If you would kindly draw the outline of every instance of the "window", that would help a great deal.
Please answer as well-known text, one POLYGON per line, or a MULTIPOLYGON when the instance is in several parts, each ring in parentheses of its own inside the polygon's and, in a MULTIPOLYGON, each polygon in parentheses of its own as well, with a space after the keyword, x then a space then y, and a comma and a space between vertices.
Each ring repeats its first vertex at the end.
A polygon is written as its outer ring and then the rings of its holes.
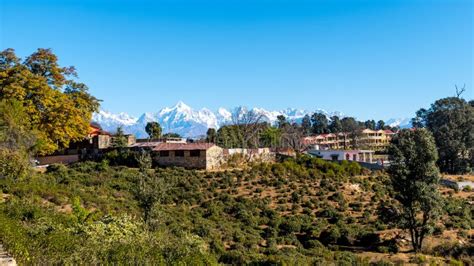
POLYGON ((191 150, 190 152, 190 156, 193 157, 200 157, 200 150, 191 150))
POLYGON ((169 151, 160 151, 160 157, 169 157, 169 151))
POLYGON ((182 150, 179 150, 175 151, 175 157, 184 157, 184 151, 182 150))

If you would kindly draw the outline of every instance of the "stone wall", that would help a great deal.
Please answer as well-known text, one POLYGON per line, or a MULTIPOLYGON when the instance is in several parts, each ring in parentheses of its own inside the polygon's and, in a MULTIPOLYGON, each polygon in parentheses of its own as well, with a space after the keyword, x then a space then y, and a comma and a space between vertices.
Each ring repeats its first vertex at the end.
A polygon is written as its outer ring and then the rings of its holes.
POLYGON ((169 156, 160 156, 160 152, 155 152, 153 158, 156 163, 160 166, 169 167, 174 166, 187 168, 192 169, 204 169, 208 170, 217 169, 221 165, 223 158, 223 149, 217 146, 213 146, 207 150, 203 150, 199 151, 199 157, 191 157, 191 151, 185 150, 184 153, 184 157, 176 156, 176 151, 169 151, 169 156))
POLYGON ((184 157, 177 157, 174 151, 169 151, 169 156, 165 157, 160 156, 159 152, 155 153, 154 159, 156 163, 160 166, 169 167, 174 166, 187 168, 198 169, 206 169, 206 151, 202 150, 204 151, 200 151, 200 157, 190 157, 190 151, 184 151, 184 157))
POLYGON ((217 146, 213 146, 206 151, 206 169, 209 170, 218 169, 223 162, 224 160, 224 156, 223 149, 217 146))
POLYGON ((112 143, 112 139, 111 136, 107 135, 99 135, 95 138, 98 138, 94 141, 98 141, 97 142, 95 146, 96 147, 99 149, 106 149, 110 147, 112 143))
POLYGON ((245 161, 250 162, 270 162, 275 161, 276 155, 276 153, 271 151, 270 148, 262 148, 250 149, 236 148, 232 148, 230 149, 226 149, 224 152, 225 156, 232 157, 233 155, 240 154, 245 161))

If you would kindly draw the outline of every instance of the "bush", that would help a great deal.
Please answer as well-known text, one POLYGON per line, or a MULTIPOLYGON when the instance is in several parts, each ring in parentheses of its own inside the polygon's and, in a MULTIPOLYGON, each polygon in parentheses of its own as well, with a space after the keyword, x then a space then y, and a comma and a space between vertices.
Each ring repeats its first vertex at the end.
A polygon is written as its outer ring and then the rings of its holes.
POLYGON ((0 147, 0 178, 6 178, 16 180, 22 179, 26 177, 30 171, 30 165, 28 157, 26 153, 19 151, 9 149, 0 147))
POLYGON ((298 233, 301 229, 301 221, 296 217, 293 217, 285 219, 282 223, 281 223, 279 227, 281 235, 286 236, 284 235, 289 235, 293 233, 298 233))
POLYGON ((325 244, 327 245, 330 244, 336 244, 337 242, 341 237, 341 233, 338 227, 336 226, 332 226, 327 229, 321 232, 320 237, 320 241, 325 244))

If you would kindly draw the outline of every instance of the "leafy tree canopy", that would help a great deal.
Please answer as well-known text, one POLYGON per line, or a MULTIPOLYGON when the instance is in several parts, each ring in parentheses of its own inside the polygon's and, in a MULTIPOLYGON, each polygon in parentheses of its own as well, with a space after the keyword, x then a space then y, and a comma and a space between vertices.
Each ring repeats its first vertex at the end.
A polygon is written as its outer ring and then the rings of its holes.
POLYGON ((342 124, 340 118, 337 116, 333 116, 332 118, 331 116, 331 121, 329 125, 329 130, 333 133, 338 133, 342 132, 343 128, 342 129, 342 124))
POLYGON ((314 113, 311 118, 312 124, 312 130, 314 134, 322 134, 327 133, 329 132, 328 127, 328 122, 327 116, 321 113, 314 113))
POLYGON ((212 143, 216 143, 217 139, 217 133, 216 129, 212 128, 210 128, 207 130, 206 137, 206 141, 212 143))
POLYGON ((146 125, 145 130, 151 139, 157 139, 161 137, 162 131, 161 125, 157 122, 148 122, 146 125))
POLYGON ((76 81, 77 75, 74 67, 61 67, 55 54, 49 49, 39 49, 22 62, 15 54, 14 49, 6 49, 0 53, 0 100, 15 100, 23 105, 30 122, 30 129, 38 132, 37 138, 38 140, 37 153, 42 155, 51 153, 61 148, 68 147, 70 142, 82 140, 88 132, 89 125, 93 112, 98 111, 99 101, 88 93, 87 85, 76 81))
POLYGON ((389 171, 395 193, 394 197, 400 204, 399 216, 395 217, 401 227, 408 230, 410 233, 413 247, 416 252, 421 250, 423 241, 427 235, 433 232, 435 222, 439 219, 441 199, 437 187, 439 180, 439 173, 436 163, 438 156, 434 140, 432 134, 428 131, 424 129, 416 130, 403 130, 393 140, 389 148, 389 152, 391 159, 391 164, 389 171))
POLYGON ((162 135, 164 136, 162 137, 167 138, 181 138, 181 135, 177 134, 179 133, 174 133, 170 132, 162 135))
POLYGON ((118 127, 115 135, 113 139, 113 144, 112 146, 116 148, 122 148, 127 147, 128 143, 127 137, 126 137, 122 128, 123 127, 118 127))
POLYGON ((414 127, 425 127, 432 132, 438 148, 439 158, 438 164, 443 172, 454 173, 461 173, 468 172, 474 164, 473 156, 474 150, 474 107, 464 99, 456 97, 449 97, 438 100, 428 109, 421 109, 417 111, 416 116, 413 120, 414 127))

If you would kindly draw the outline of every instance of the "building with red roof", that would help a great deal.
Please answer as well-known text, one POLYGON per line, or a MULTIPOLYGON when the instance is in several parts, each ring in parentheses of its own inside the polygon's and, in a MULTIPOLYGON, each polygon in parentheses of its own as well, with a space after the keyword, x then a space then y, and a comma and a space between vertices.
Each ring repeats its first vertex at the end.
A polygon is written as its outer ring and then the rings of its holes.
MULTIPOLYGON (((303 144, 307 147, 316 146, 323 149, 329 149, 334 150, 345 149, 345 150, 353 148, 354 139, 352 137, 350 133, 331 133, 329 134, 321 134, 313 136, 306 137, 302 139, 303 144)), ((382 150, 389 146, 391 140, 396 133, 390 130, 379 130, 363 129, 358 135, 356 139, 358 146, 374 150, 382 150)))

